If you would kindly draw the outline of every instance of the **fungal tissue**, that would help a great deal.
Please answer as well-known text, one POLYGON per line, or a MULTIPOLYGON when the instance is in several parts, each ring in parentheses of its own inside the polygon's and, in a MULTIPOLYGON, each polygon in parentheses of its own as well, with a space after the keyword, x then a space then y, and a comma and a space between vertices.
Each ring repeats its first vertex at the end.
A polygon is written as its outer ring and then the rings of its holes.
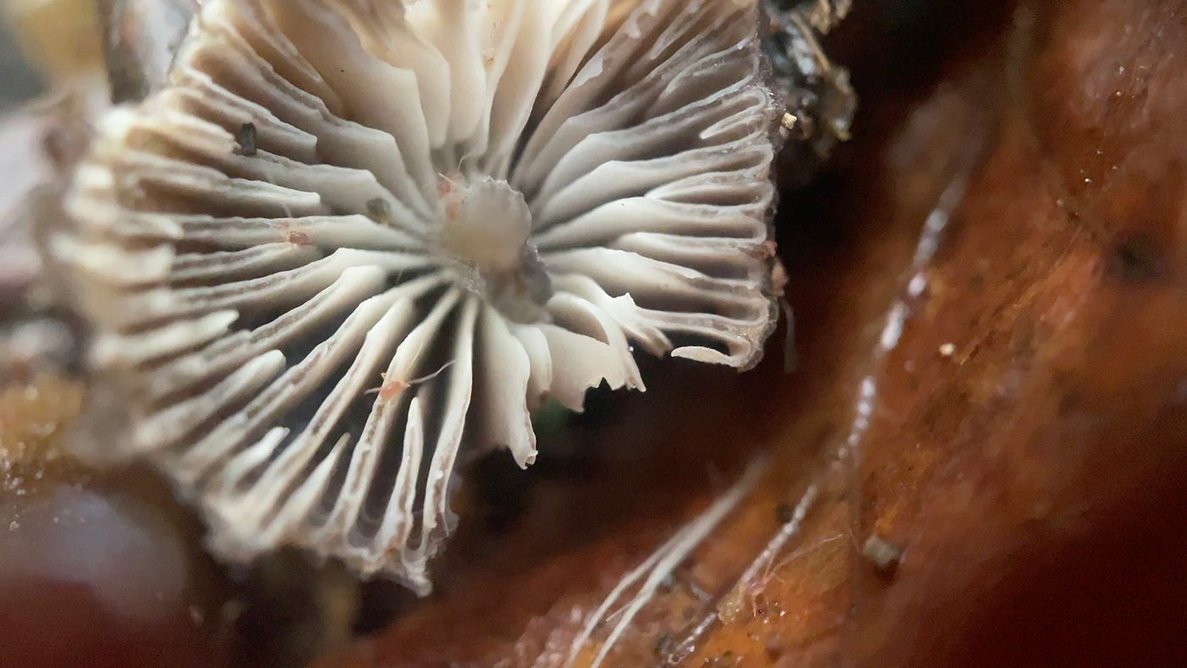
POLYGON ((206 0, 192 21, 162 83, 144 99, 107 110, 65 196, 70 222, 50 240, 49 256, 92 332, 89 353, 94 407, 119 427, 87 447, 93 458, 150 461, 203 513, 215 552, 239 562, 287 544, 344 561, 362 575, 387 574, 423 594, 430 589, 429 563, 457 522, 449 500, 465 461, 500 447, 524 467, 538 457, 530 413, 551 400, 579 412, 589 387, 645 389, 633 350, 746 369, 757 362, 776 315, 771 220, 775 191, 771 175, 784 109, 771 84, 758 0, 206 0))

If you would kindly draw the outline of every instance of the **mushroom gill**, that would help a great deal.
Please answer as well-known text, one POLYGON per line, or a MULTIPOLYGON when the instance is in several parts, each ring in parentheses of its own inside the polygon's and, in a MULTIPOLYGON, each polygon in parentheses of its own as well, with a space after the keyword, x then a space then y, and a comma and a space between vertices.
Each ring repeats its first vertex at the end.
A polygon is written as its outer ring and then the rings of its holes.
POLYGON ((550 398, 578 412, 590 387, 644 388, 632 349, 746 369, 756 363, 773 322, 769 221, 775 193, 770 177, 782 109, 768 83, 755 0, 206 0, 183 43, 164 86, 139 104, 113 109, 101 122, 90 154, 77 171, 67 205, 75 223, 52 246, 95 333, 90 358, 100 394, 127 412, 124 437, 104 444, 108 456, 148 458, 205 512, 216 552, 240 562, 287 543, 343 560, 363 574, 386 573, 425 593, 430 588, 425 567, 455 523, 448 497, 458 462, 501 445, 524 467, 537 455, 529 412, 550 398))

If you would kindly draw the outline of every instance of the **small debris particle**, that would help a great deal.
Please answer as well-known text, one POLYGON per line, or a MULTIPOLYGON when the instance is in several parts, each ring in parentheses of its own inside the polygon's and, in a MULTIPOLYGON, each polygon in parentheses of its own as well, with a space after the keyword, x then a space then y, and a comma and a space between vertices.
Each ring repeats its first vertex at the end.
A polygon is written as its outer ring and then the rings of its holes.
POLYGON ((298 230, 292 230, 287 233, 287 241, 292 244, 300 246, 307 246, 312 245, 312 237, 306 232, 298 230))
POLYGON ((738 619, 743 609, 747 591, 747 588, 744 583, 739 583, 717 603, 716 612, 719 619, 722 623, 727 625, 731 624, 738 619))
POLYGON ((785 289, 788 280, 788 276, 785 268, 780 261, 775 260, 773 264, 770 276, 770 290, 772 295, 776 297, 783 297, 785 289))
POLYGON ((657 639, 654 648, 655 653, 660 659, 665 659, 673 654, 678 648, 678 641, 671 633, 662 633, 657 639))
POLYGON ((392 214, 390 202, 383 198, 375 198, 368 201, 366 205, 368 217, 376 222, 384 224, 391 224, 392 220, 392 214))
POLYGON ((783 618, 786 614, 786 612, 778 601, 773 601, 771 604, 771 610, 776 618, 783 618))
POLYGON ((257 149, 257 143, 256 128, 253 123, 249 122, 241 125, 236 135, 236 141, 238 145, 238 154, 249 157, 256 155, 257 149))
POLYGON ((709 668, 734 668, 740 664, 740 657, 736 655, 733 651, 728 651, 716 657, 709 657, 705 659, 703 665, 709 668))
POLYGON ((767 617, 769 611, 767 598, 760 592, 755 592, 751 602, 751 607, 752 617, 755 619, 762 619, 767 617))
POLYGON ((954 343, 949 342, 942 344, 939 348, 939 354, 944 357, 950 357, 954 355, 956 349, 954 343))
POLYGON ((705 666, 713 668, 733 668, 739 665, 741 658, 732 651, 727 651, 718 656, 707 658, 703 661, 705 666))
POLYGON ((767 240, 762 243, 760 247, 763 258, 768 260, 776 258, 778 254, 778 248, 777 243, 773 240, 767 240))
POLYGON ((878 572, 887 575, 892 574, 897 568, 903 557, 903 549, 889 542, 874 533, 865 542, 862 549, 862 556, 867 560, 872 563, 878 572))
POLYGON ((794 518, 794 507, 790 504, 785 502, 777 505, 775 511, 776 520, 781 525, 790 523, 794 518))

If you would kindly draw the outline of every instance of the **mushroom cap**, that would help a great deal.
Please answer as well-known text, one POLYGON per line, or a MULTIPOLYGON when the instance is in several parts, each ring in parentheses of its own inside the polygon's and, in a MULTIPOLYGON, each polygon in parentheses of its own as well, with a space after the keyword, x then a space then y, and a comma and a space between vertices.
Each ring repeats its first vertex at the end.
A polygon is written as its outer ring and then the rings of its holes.
POLYGON ((427 564, 456 523, 448 502, 459 460, 502 446, 524 467, 537 456, 529 412, 550 398, 578 412, 589 387, 645 389, 632 349, 747 369, 758 361, 774 320, 770 218, 775 194, 770 174, 782 112, 760 46, 760 11, 755 0, 207 0, 195 18, 162 88, 138 104, 114 109, 101 120, 90 155, 77 170, 67 204, 74 223, 52 246, 95 333, 90 357, 100 396, 123 410, 124 437, 102 443, 102 456, 149 459, 203 510, 216 552, 240 562, 285 544, 344 560, 362 574, 386 573, 426 593, 427 564))

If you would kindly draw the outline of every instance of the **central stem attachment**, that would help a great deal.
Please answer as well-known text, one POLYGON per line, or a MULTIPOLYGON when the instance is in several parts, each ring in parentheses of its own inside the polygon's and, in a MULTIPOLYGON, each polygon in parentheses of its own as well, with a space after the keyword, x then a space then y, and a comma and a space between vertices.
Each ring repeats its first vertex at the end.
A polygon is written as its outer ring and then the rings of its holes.
POLYGON ((444 243, 449 252, 457 259, 476 268, 483 273, 512 271, 518 267, 525 252, 531 228, 531 214, 523 195, 504 181, 483 177, 470 182, 453 181, 440 177, 441 210, 444 220, 444 243))
POLYGON ((532 227, 530 210, 522 194, 504 181, 481 176, 472 180, 454 179, 441 176, 439 182, 440 212, 443 220, 441 242, 445 254, 458 263, 466 287, 480 294, 510 319, 520 322, 537 322, 548 319, 544 306, 552 294, 549 278, 532 245, 528 243, 532 227))

